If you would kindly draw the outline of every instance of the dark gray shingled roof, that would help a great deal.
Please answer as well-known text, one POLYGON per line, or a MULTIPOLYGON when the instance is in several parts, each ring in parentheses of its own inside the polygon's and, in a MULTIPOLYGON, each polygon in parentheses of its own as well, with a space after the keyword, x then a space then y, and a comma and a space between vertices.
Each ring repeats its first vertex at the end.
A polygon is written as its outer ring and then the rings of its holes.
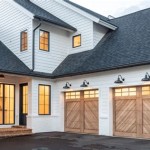
POLYGON ((33 13, 35 18, 44 20, 44 21, 60 26, 71 30, 76 31, 76 28, 73 27, 60 19, 50 13, 38 6, 31 2, 29 1, 31 0, 13 0, 23 7, 32 13, 33 13))
POLYGON ((73 1, 65 0, 64 1, 76 7, 77 8, 78 8, 96 17, 104 21, 108 22, 109 18, 108 18, 93 11, 84 7, 72 2, 73 1))
POLYGON ((97 72, 128 67, 141 65, 150 64, 150 17, 148 17, 150 13, 150 8, 118 18, 111 20, 110 22, 118 26, 119 28, 115 31, 109 31, 93 50, 75 54, 69 55, 59 66, 53 73, 55 77, 75 75, 88 73, 97 72))
POLYGON ((46 73, 34 72, 29 69, 17 56, 13 53, 0 41, 0 72, 7 73, 22 75, 27 75, 31 76, 44 77, 46 78, 51 76, 51 74, 46 73))
POLYGON ((16 72, 17 73, 29 73, 30 71, 28 67, 21 61, 20 60, 19 58, 14 55, 14 53, 12 53, 0 40, 0 71, 16 72))

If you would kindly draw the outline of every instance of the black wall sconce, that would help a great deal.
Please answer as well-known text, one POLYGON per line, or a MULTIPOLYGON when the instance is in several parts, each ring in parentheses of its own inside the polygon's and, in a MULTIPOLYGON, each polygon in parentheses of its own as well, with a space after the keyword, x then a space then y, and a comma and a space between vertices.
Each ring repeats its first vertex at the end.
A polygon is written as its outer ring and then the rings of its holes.
POLYGON ((150 74, 149 76, 148 72, 146 72, 145 77, 140 81, 150 81, 150 74))
POLYGON ((82 85, 79 87, 88 87, 89 83, 90 82, 88 82, 85 80, 84 80, 82 85))
POLYGON ((121 75, 118 75, 118 79, 113 83, 119 84, 123 83, 125 81, 125 77, 124 79, 121 75))
POLYGON ((6 77, 2 74, 0 74, 0 79, 4 79, 6 77))
POLYGON ((69 89, 71 86, 72 85, 68 82, 66 82, 66 85, 62 88, 65 89, 69 89))

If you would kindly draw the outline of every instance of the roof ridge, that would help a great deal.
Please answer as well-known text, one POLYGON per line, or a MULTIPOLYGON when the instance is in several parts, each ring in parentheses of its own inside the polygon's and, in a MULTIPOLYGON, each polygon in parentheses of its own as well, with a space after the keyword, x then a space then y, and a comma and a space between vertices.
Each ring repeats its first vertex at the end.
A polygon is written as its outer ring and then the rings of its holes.
POLYGON ((127 16, 133 15, 137 13, 139 13, 143 11, 145 11, 149 9, 150 9, 150 7, 148 8, 142 9, 128 14, 122 16, 112 19, 109 20, 111 21, 115 20, 125 17, 129 17, 127 16))
POLYGON ((86 11, 90 11, 86 13, 91 13, 89 14, 93 15, 99 18, 104 21, 109 20, 109 18, 104 16, 105 15, 102 15, 90 9, 80 5, 69 0, 62 0, 64 1, 70 4, 71 4, 76 7, 80 9, 83 8, 83 9, 82 10, 83 12, 85 10, 83 10, 84 8, 86 11), (81 8, 79 8, 80 6, 81 8), (98 17, 98 16, 99 16, 100 17, 98 17))

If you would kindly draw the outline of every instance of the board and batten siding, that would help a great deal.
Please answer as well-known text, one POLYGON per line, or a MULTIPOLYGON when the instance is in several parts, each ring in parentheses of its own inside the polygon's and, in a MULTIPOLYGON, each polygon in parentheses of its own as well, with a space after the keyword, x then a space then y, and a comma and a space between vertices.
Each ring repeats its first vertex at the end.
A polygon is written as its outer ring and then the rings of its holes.
POLYGON ((1 14, 0 22, 1 20, 0 27, 0 40, 20 59, 30 68, 31 68, 32 64, 32 19, 26 15, 18 9, 13 6, 8 2, 5 0, 1 0, 0 3, 0 16, 1 14), (20 49, 20 32, 25 31, 23 30, 27 30, 28 34, 28 50, 21 52, 20 49))
MULTIPOLYGON (((35 35, 35 71, 43 72, 52 73, 61 62, 67 57, 69 49, 69 46, 70 32, 60 29, 52 25, 44 23, 42 23, 42 24, 38 30, 36 30, 35 35), (40 29, 49 32, 49 51, 44 51, 39 49, 39 35, 40 29)), ((34 28, 40 23, 34 21, 33 25, 34 27, 34 28)))
POLYGON ((41 7, 57 17, 61 19, 67 23, 71 25, 77 29, 77 32, 73 33, 72 34, 72 35, 69 42, 70 46, 69 53, 71 54, 93 49, 93 21, 87 18, 72 10, 53 0, 30 0, 33 2, 37 5, 41 7), (81 34, 81 42, 82 40, 81 46, 76 48, 72 48, 72 37, 79 34, 81 34))

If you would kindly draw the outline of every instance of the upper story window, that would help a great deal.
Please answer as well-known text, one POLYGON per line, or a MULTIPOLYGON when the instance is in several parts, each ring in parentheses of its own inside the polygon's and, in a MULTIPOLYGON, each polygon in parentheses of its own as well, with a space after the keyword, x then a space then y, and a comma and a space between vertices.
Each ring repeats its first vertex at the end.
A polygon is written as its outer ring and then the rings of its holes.
POLYGON ((81 46, 81 35, 77 35, 73 37, 73 48, 75 48, 81 46))
POLYGON ((21 34, 21 51, 24 51, 28 49, 28 36, 27 29, 26 31, 22 31, 21 34))
POLYGON ((40 45, 40 50, 49 51, 49 32, 41 30, 40 31, 40 43, 39 47, 40 45))

